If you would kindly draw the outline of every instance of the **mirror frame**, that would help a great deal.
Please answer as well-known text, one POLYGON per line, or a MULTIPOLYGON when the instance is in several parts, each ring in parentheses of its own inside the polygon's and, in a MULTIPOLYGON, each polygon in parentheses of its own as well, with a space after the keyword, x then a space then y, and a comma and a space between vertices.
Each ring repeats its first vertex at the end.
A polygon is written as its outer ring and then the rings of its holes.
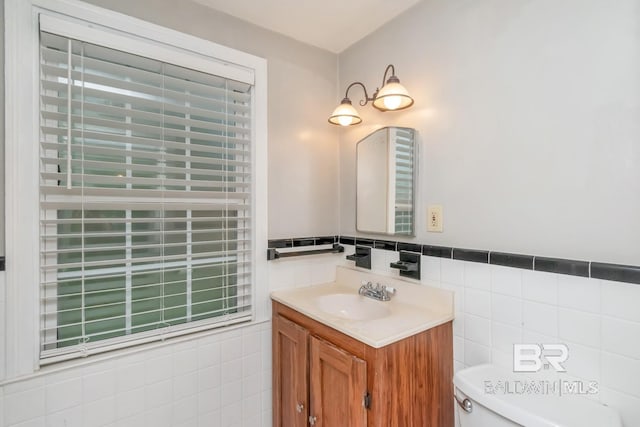
POLYGON ((356 144, 356 150, 355 161, 356 165, 355 182, 356 189, 355 194, 355 227, 357 232, 390 236, 397 236, 416 237, 416 202, 419 166, 420 161, 419 152, 418 133, 416 129, 407 127, 397 126, 386 126, 375 130, 359 140, 356 144), (414 151, 412 184, 413 188, 412 201, 411 233, 392 233, 379 231, 363 230, 359 228, 358 221, 358 145, 363 142, 372 135, 383 130, 389 133, 391 129, 401 129, 413 132, 413 145, 414 151))

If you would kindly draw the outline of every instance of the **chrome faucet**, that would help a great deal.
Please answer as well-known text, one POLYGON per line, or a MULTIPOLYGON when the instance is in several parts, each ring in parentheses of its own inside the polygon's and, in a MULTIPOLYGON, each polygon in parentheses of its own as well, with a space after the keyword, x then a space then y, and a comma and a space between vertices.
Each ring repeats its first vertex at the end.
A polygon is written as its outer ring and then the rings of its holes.
POLYGON ((372 282, 368 281, 361 281, 362 285, 359 289, 358 294, 377 300, 382 301, 389 301, 396 291, 395 288, 383 285, 378 283, 374 286, 372 282))

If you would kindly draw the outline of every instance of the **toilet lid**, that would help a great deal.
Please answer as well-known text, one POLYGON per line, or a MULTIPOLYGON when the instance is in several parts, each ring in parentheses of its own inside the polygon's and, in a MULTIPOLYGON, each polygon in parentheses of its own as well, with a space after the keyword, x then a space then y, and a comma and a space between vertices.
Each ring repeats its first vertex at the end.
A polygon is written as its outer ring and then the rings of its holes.
POLYGON ((560 396, 556 393, 545 394, 541 392, 527 392, 526 384, 530 381, 540 382, 540 378, 534 379, 531 375, 523 376, 492 365, 478 365, 458 372, 454 377, 454 384, 457 390, 476 403, 516 423, 529 427, 622 427, 621 421, 618 413, 613 409, 593 400, 577 394, 565 394, 560 396))

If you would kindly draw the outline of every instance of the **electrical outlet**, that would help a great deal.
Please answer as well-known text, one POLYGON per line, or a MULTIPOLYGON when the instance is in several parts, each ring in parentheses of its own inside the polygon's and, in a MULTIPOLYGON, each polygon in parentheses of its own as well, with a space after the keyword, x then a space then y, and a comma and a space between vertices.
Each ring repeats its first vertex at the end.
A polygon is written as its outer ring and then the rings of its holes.
POLYGON ((441 205, 432 205, 428 206, 427 213, 427 232, 443 232, 443 210, 441 205))

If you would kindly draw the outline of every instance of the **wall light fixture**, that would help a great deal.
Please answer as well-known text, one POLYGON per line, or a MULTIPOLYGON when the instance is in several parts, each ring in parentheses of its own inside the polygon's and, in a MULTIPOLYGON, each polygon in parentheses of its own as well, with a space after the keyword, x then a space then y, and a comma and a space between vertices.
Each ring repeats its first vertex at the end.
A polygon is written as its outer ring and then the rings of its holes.
POLYGON ((372 101, 373 107, 381 111, 392 111, 405 109, 413 105, 414 101, 408 93, 405 87, 401 85, 399 80, 395 74, 395 68, 391 63, 385 70, 381 89, 377 88, 372 97, 369 97, 366 88, 363 83, 357 81, 350 84, 347 88, 344 98, 328 119, 329 122, 336 125, 347 126, 359 124, 362 120, 357 111, 353 106, 348 94, 350 89, 354 86, 360 85, 364 92, 364 99, 359 102, 360 106, 365 106, 368 102, 372 101), (387 79, 388 72, 391 71, 391 76, 387 79))

